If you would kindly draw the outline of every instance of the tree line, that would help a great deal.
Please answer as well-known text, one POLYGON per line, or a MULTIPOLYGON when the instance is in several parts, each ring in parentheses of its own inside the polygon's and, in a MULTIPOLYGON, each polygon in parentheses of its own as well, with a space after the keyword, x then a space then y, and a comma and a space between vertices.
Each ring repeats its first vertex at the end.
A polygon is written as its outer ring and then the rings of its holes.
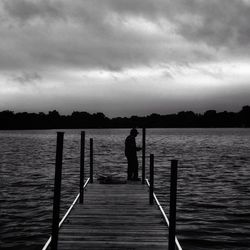
POLYGON ((178 113, 162 115, 154 113, 147 116, 139 116, 123 117, 109 118, 100 112, 92 114, 85 112, 74 111, 71 115, 60 115, 57 110, 50 111, 46 114, 42 112, 38 113, 31 113, 23 112, 15 113, 12 111, 7 110, 0 112, 0 129, 3 130, 26 129, 66 129, 89 128, 127 128, 136 127, 159 128, 184 128, 199 127, 203 128, 208 127, 250 127, 250 106, 243 106, 239 112, 230 112, 226 111, 222 112, 218 112, 215 110, 209 110, 201 114, 190 111, 182 111, 178 113))

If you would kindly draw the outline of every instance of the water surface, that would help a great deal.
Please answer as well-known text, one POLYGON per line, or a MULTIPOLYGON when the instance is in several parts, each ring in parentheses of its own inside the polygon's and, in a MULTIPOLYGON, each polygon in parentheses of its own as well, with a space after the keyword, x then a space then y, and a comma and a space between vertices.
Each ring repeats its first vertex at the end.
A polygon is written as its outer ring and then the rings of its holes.
MULTIPOLYGON (((250 129, 148 129, 147 134, 147 155, 155 153, 155 173, 156 193, 168 214, 169 188, 170 159, 179 159, 178 183, 177 224, 178 237, 183 248, 192 250, 205 249, 227 249, 248 250, 250 245, 250 170, 250 129)), ((55 155, 56 131, 0 131, 0 209, 1 213, 0 222, 0 249, 40 249, 47 239, 51 230, 52 204, 55 155)), ((126 176, 126 160, 124 156, 124 140, 130 130, 125 129, 107 129, 105 130, 86 130, 86 137, 87 143, 90 137, 94 137, 94 149, 95 153, 94 170, 96 174, 116 172, 126 176)), ((80 130, 66 130, 64 146, 64 155, 61 212, 65 212, 78 192, 79 172, 80 130)), ((141 133, 137 139, 137 145, 141 144, 141 133)), ((88 146, 86 151, 86 164, 88 164, 88 146)))

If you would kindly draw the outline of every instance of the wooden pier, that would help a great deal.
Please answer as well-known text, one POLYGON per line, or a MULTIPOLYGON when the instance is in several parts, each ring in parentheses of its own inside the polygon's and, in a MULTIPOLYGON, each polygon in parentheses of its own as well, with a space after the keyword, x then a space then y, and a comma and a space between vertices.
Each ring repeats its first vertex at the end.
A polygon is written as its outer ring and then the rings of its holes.
MULTIPOLYGON (((178 240, 175 235, 176 205, 177 163, 176 159, 171 161, 171 182, 170 205, 170 221, 169 221, 154 192, 154 155, 150 154, 150 180, 144 179, 145 175, 145 159, 143 160, 142 182, 138 181, 125 181, 112 182, 104 184, 93 178, 93 139, 90 139, 90 175, 84 184, 84 160, 85 132, 81 133, 80 181, 79 192, 72 204, 59 223, 60 203, 61 181, 63 146, 63 133, 58 131, 57 144, 55 179, 53 211, 52 235, 41 250, 62 250, 103 249, 155 249, 182 250, 178 240)), ((145 147, 143 157, 145 158, 145 147)), ((145 138, 145 130, 143 135, 145 138)))
POLYGON ((126 184, 89 184, 85 193, 84 203, 75 205, 66 221, 60 229, 58 241, 58 249, 62 250, 99 249, 168 249, 168 232, 166 224, 157 205, 149 205, 148 187, 137 182, 130 182, 126 184))

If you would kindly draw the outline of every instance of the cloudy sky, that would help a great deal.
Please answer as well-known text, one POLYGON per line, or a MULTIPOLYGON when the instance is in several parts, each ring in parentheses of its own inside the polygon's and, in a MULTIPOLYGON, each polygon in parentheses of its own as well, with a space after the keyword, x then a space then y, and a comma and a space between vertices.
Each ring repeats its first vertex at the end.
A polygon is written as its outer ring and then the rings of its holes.
POLYGON ((163 114, 187 110, 202 112, 208 109, 239 111, 243 105, 250 104, 250 0, 73 0, 0 0, 0 110, 47 112, 56 108, 61 113, 68 114, 75 110, 91 112, 103 112, 109 116, 146 115, 154 112, 163 114))

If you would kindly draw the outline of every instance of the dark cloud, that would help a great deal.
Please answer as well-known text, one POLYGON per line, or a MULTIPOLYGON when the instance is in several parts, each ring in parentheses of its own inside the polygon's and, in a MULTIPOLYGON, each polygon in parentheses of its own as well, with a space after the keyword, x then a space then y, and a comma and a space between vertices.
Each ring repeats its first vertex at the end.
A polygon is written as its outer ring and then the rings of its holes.
POLYGON ((248 52, 250 48, 249 44, 250 40, 250 3, 242 0, 236 0, 232 1, 222 0, 219 1, 215 0, 205 1, 191 0, 185 2, 188 2, 192 8, 190 9, 187 4, 184 9, 183 16, 187 15, 185 19, 178 18, 178 14, 172 17, 174 21, 177 25, 181 34, 185 37, 195 42, 199 41, 204 42, 211 46, 237 51, 242 56, 247 48, 248 52))
POLYGON ((145 64, 156 63, 164 52, 162 45, 162 40, 157 41, 158 37, 154 37, 147 34, 132 32, 121 27, 122 23, 122 19, 114 20, 117 13, 103 4, 100 4, 96 1, 76 1, 72 3, 60 1, 60 9, 55 7, 59 1, 12 1, 4 1, 5 18, 5 22, 2 26, 1 32, 3 36, 2 46, 0 48, 2 56, 0 62, 0 67, 3 68, 13 67, 14 69, 35 67, 40 68, 47 67, 58 68, 102 68, 110 70, 120 70, 127 67, 132 67, 145 64), (10 23, 13 27, 9 28, 10 23), (49 22, 47 17, 50 17, 49 22))
POLYGON ((34 85, 34 83, 40 82, 42 80, 42 76, 40 75, 36 72, 21 72, 21 73, 14 75, 13 75, 9 78, 15 82, 21 83, 23 85, 27 85, 31 84, 34 85))
POLYGON ((57 4, 53 4, 50 0, 37 1, 25 0, 4 0, 3 2, 3 6, 6 11, 10 16, 19 20, 20 21, 28 21, 28 20, 40 17, 41 18, 57 18, 61 16, 61 12, 60 7, 61 5, 58 1, 57 4))
POLYGON ((208 1, 202 0, 153 0, 108 0, 104 1, 96 0, 76 1, 56 0, 4 0, 1 9, 2 22, 0 26, 1 39, 0 46, 1 57, 0 62, 0 69, 8 68, 28 70, 31 68, 35 71, 41 68, 66 68, 91 69, 100 68, 118 72, 126 68, 132 68, 145 65, 149 66, 164 63, 179 63, 218 60, 226 58, 247 56, 246 50, 249 51, 250 27, 250 7, 245 0, 239 0, 230 1, 226 0, 212 0, 208 1), (156 30, 151 32, 146 29, 151 25, 156 30), (207 47, 202 45, 207 43, 207 47))

